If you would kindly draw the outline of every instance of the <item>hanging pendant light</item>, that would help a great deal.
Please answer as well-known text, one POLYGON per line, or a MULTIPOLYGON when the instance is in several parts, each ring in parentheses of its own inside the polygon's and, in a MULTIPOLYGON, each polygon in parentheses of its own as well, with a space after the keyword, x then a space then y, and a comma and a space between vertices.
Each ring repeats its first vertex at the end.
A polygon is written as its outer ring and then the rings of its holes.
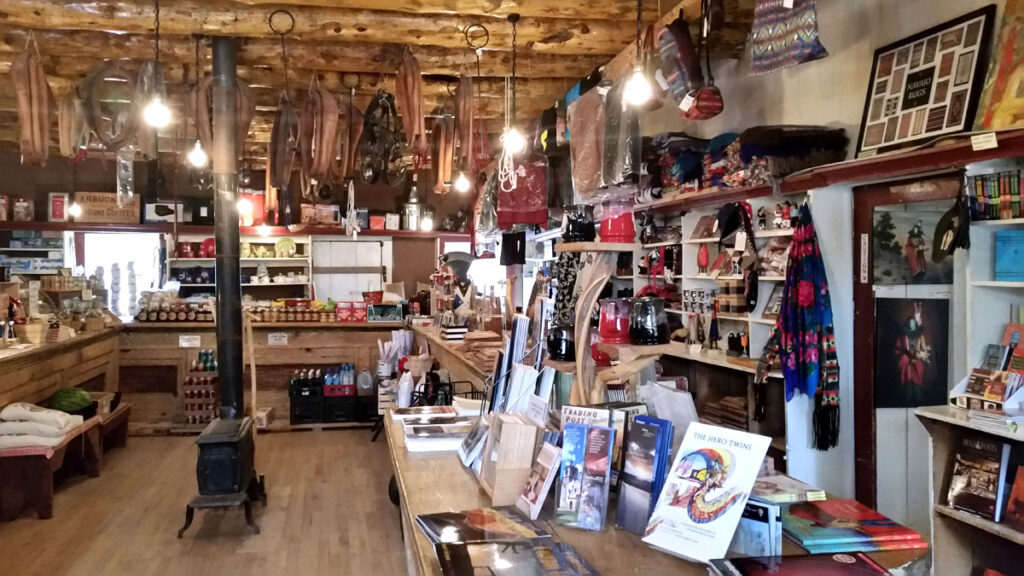
POLYGON ((519 14, 513 13, 508 16, 508 20, 512 25, 512 73, 511 78, 506 78, 505 103, 505 126, 500 139, 502 147, 502 152, 499 160, 498 171, 499 186, 504 192, 509 192, 515 189, 517 185, 517 175, 515 163, 515 157, 523 152, 526 148, 526 138, 513 126, 515 119, 516 90, 515 85, 517 61, 517 24, 520 18, 519 14))
POLYGON ((465 193, 470 190, 471 184, 468 178, 464 172, 460 172, 453 185, 454 189, 459 193, 465 193))
POLYGON ((167 128, 171 120, 171 112, 164 100, 166 92, 160 61, 160 7, 159 0, 154 0, 155 28, 155 61, 152 73, 152 85, 148 88, 151 96, 143 111, 143 118, 148 125, 157 129, 167 128))
MULTIPOLYGON (((190 165, 196 168, 204 168, 209 161, 209 157, 203 148, 200 139, 198 122, 200 117, 198 110, 194 110, 195 120, 194 120, 196 135, 194 146, 187 156, 190 165)), ((195 85, 193 89, 198 89, 200 81, 199 36, 194 34, 195 63, 194 61, 195 85)), ((199 104, 205 105, 203 102, 199 104)))
POLYGON ((653 95, 653 91, 649 80, 646 76, 643 70, 644 65, 641 45, 642 39, 642 0, 637 0, 637 20, 636 57, 637 63, 624 89, 624 98, 628 104, 635 106, 642 106, 647 104, 651 99, 653 95))

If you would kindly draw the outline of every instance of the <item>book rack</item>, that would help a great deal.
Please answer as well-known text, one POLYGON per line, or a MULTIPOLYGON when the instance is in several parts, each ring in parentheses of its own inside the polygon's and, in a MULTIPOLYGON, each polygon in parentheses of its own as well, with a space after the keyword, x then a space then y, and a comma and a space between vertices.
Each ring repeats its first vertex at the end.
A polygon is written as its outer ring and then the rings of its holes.
POLYGON ((484 450, 481 456, 482 461, 479 477, 480 485, 490 498, 493 507, 514 505, 525 484, 533 465, 534 456, 539 443, 543 437, 543 430, 518 415, 501 413, 493 413, 491 427, 484 450))

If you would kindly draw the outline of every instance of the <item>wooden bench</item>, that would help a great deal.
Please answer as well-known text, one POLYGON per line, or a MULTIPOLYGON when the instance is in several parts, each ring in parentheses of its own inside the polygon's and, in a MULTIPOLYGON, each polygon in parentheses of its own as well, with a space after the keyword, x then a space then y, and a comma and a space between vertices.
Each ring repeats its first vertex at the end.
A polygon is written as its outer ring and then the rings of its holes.
POLYGON ((0 450, 0 521, 12 521, 27 509, 33 509, 41 520, 53 517, 53 491, 55 474, 66 476, 84 473, 91 477, 99 477, 102 457, 102 444, 100 426, 101 418, 97 416, 88 420, 81 426, 70 432, 60 445, 53 447, 23 447, 0 450))
POLYGON ((99 416, 100 420, 100 435, 102 443, 103 454, 113 448, 122 447, 126 446, 128 434, 128 424, 131 412, 131 405, 122 401, 117 408, 108 414, 99 416))

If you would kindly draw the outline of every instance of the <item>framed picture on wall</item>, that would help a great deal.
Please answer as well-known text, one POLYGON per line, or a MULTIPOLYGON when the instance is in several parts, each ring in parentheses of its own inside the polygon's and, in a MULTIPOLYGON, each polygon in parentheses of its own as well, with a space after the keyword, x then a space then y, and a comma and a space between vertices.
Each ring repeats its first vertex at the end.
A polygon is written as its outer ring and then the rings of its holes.
POLYGON ((857 157, 866 157, 910 147, 946 135, 964 131, 972 126, 984 83, 996 9, 992 4, 973 12, 878 49, 874 56, 859 136, 857 157))

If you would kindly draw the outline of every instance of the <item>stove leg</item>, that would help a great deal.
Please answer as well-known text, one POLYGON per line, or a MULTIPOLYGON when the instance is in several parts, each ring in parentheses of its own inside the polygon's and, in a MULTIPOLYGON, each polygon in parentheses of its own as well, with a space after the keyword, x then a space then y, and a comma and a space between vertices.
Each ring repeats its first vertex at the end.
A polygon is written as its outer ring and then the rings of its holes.
POLYGON ((252 503, 250 500, 246 500, 243 504, 246 522, 252 528, 255 535, 260 535, 260 528, 255 523, 253 518, 252 507, 252 503))
POLYGON ((194 517, 194 509, 190 504, 186 508, 186 518, 184 526, 178 531, 177 538, 182 539, 185 532, 191 525, 193 521, 194 517))

